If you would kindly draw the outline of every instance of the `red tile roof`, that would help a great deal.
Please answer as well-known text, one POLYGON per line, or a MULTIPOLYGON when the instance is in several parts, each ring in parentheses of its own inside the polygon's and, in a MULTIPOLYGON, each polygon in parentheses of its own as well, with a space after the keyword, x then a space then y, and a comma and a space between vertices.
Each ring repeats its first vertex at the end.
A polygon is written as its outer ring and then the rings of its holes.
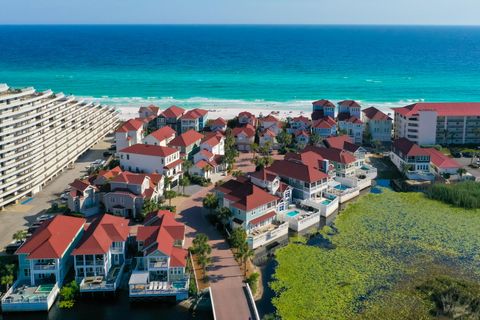
POLYGON ((178 118, 186 111, 182 108, 177 106, 171 106, 162 112, 161 115, 166 118, 178 118))
POLYGON ((312 105, 315 106, 327 107, 331 107, 335 108, 335 106, 331 101, 324 99, 320 99, 322 100, 319 100, 312 102, 312 105))
POLYGON ((178 164, 183 163, 183 160, 182 159, 178 159, 172 162, 167 165, 164 166, 164 168, 169 169, 176 167, 178 164))
POLYGON ((200 118, 204 116, 208 113, 208 111, 203 109, 196 108, 191 110, 190 110, 183 114, 181 118, 182 119, 194 120, 200 118))
POLYGON ((150 135, 159 141, 162 141, 167 139, 171 137, 176 135, 176 131, 171 128, 172 127, 166 126, 165 126, 151 133, 150 135))
POLYGON ((261 216, 251 220, 249 223, 249 224, 254 225, 258 224, 271 218, 275 216, 276 214, 276 212, 275 211, 271 211, 261 216))
POLYGON ((324 117, 318 120, 315 120, 313 126, 315 128, 325 129, 329 129, 336 126, 336 121, 332 118, 329 116, 325 117, 324 117))
POLYGON ((52 259, 61 258, 78 234, 84 227, 86 220, 82 218, 71 217, 62 215, 58 215, 53 218, 42 223, 42 224, 24 244, 17 250, 16 254, 27 254, 27 258, 32 259, 52 259))
POLYGON ((221 117, 218 118, 211 122, 211 126, 225 126, 227 125, 227 121, 225 120, 221 117))
POLYGON ((91 185, 89 181, 88 180, 84 180, 76 179, 70 184, 71 187, 79 191, 84 192, 87 188, 91 186, 95 188, 96 188, 95 186, 91 185))
POLYGON ((251 174, 251 177, 253 177, 263 181, 268 181, 272 182, 278 176, 272 172, 262 168, 262 169, 251 174))
POLYGON ((337 103, 341 106, 350 107, 359 107, 359 108, 361 107, 356 101, 352 100, 344 100, 337 103))
POLYGON ((272 202, 276 202, 279 198, 254 185, 249 181, 242 181, 242 179, 233 180, 233 179, 224 183, 220 186, 215 189, 225 194, 225 198, 229 199, 232 203, 233 206, 242 210, 249 211, 272 202))
POLYGON ((334 136, 324 139, 324 144, 328 147, 332 148, 343 149, 345 142, 353 143, 351 142, 353 142, 351 138, 347 135, 340 135, 338 136, 334 136))
POLYGON ((213 147, 219 144, 223 138, 223 135, 213 135, 209 134, 211 135, 206 135, 201 142, 203 145, 203 143, 207 144, 212 147, 213 147))
POLYGON ((318 154, 312 151, 305 151, 301 153, 295 153, 293 152, 285 154, 284 160, 296 160, 297 162, 301 162, 306 165, 311 166, 317 169, 321 169, 324 158, 318 154))
POLYGON ((126 171, 118 175, 112 179, 112 182, 139 185, 143 184, 143 183, 147 176, 146 174, 141 174, 133 173, 126 171))
POLYGON ((125 153, 137 154, 150 156, 163 157, 169 156, 179 151, 178 150, 170 147, 160 146, 141 144, 136 144, 129 147, 120 150, 120 152, 125 153))
POLYGON ((291 159, 289 160, 276 160, 267 170, 272 172, 282 177, 287 177, 310 183, 319 181, 323 179, 327 179, 328 175, 320 171, 315 167, 301 162, 296 160, 291 159))
POLYGON ((351 153, 347 151, 341 149, 333 148, 321 148, 313 146, 308 146, 303 150, 306 151, 312 151, 318 154, 322 157, 327 160, 336 162, 344 164, 347 164, 355 162, 356 160, 355 156, 351 153))
POLYGON ((240 112, 238 116, 241 117, 246 117, 250 118, 251 117, 255 118, 255 116, 251 113, 247 111, 242 111, 244 112, 240 112))
POLYGON ((110 179, 116 176, 121 173, 122 173, 122 169, 118 166, 115 167, 115 168, 108 170, 100 170, 98 174, 98 176, 100 176, 106 179, 110 179))
POLYGON ((302 115, 301 116, 295 117, 291 119, 291 122, 300 122, 307 123, 307 125, 310 121, 310 119, 302 115))
POLYGON ((97 254, 107 254, 113 242, 125 242, 129 234, 128 220, 122 217, 115 216, 108 214, 104 214, 89 225, 80 242, 74 250, 73 249, 72 255, 97 254))
POLYGON ((366 117, 371 120, 379 120, 388 121, 392 120, 389 116, 381 111, 374 107, 370 107, 363 110, 362 111, 365 116, 366 117))
POLYGON ((400 138, 393 141, 392 148, 401 152, 403 155, 408 156, 428 156, 429 154, 427 151, 408 139, 406 138, 400 138))
POLYGON ((138 119, 130 119, 121 125, 116 131, 116 132, 120 132, 137 131, 142 128, 143 128, 144 123, 142 120, 138 119))
POLYGON ((170 141, 169 146, 180 147, 186 147, 191 145, 195 143, 203 138, 203 135, 192 129, 191 129, 186 132, 174 138, 174 139, 170 141))
POLYGON ((209 159, 213 157, 214 155, 213 153, 205 149, 203 149, 199 151, 200 154, 208 158, 209 159))
POLYGON ((451 103, 418 103, 399 108, 393 108, 394 111, 404 116, 410 116, 418 114, 422 110, 436 111, 438 116, 480 116, 480 102, 453 102, 451 103))
POLYGON ((186 265, 187 257, 188 253, 187 250, 181 248, 175 247, 173 247, 171 252, 170 263, 170 267, 185 267, 186 265))
POLYGON ((268 129, 265 129, 261 134, 260 132, 260 136, 265 136, 276 137, 275 131, 274 133, 272 130, 271 130, 267 128, 268 129))
POLYGON ((278 122, 279 120, 275 117, 272 115, 270 114, 265 117, 259 119, 260 122, 278 122))
POLYGON ((304 136, 309 137, 310 135, 310 133, 304 130, 302 130, 300 131, 295 133, 296 138, 297 137, 300 136, 304 136))
POLYGON ((463 167, 457 161, 445 155, 436 149, 434 148, 426 148, 424 149, 430 156, 430 161, 437 167, 443 169, 457 169, 463 167))
POLYGON ((255 136, 255 128, 252 126, 248 124, 246 126, 242 127, 237 127, 232 130, 232 133, 235 137, 242 133, 247 137, 251 137, 255 136))
POLYGON ((160 109, 156 106, 152 104, 153 105, 146 106, 146 107, 144 106, 140 107, 140 111, 147 110, 149 110, 156 115, 157 115, 160 109))

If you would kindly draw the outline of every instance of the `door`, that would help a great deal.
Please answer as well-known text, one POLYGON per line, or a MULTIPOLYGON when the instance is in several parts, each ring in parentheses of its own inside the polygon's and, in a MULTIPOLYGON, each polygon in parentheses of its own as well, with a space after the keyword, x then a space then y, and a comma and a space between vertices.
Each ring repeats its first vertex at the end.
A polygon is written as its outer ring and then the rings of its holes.
POLYGON ((120 255, 116 254, 114 256, 114 264, 117 265, 119 264, 119 256, 120 255))

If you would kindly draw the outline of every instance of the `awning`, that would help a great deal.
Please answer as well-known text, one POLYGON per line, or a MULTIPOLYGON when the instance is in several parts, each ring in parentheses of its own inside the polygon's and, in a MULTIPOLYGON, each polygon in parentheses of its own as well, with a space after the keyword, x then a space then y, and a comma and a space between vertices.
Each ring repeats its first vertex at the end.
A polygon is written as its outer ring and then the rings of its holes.
POLYGON ((258 224, 275 216, 276 214, 275 210, 270 212, 262 216, 256 218, 250 221, 249 224, 254 225, 258 224))

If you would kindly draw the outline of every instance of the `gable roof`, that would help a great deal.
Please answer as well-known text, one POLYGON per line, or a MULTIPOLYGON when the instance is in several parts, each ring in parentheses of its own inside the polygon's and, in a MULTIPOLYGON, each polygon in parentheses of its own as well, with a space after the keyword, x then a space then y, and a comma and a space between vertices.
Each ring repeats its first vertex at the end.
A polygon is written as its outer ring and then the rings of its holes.
POLYGON ((225 126, 227 125, 227 121, 225 120, 221 117, 218 118, 213 121, 212 121, 210 126, 225 126))
POLYGON ((408 156, 429 156, 429 152, 419 146, 415 143, 406 138, 400 138, 393 141, 392 148, 401 152, 403 155, 408 156))
POLYGON ((106 179, 110 179, 116 176, 121 173, 122 173, 122 168, 121 170, 120 166, 117 166, 112 169, 108 170, 100 170, 97 176, 98 177, 102 177, 106 179))
POLYGON ((336 162, 344 164, 347 164, 355 162, 356 160, 355 156, 351 153, 342 149, 334 148, 321 148, 313 146, 308 146, 303 150, 306 151, 312 151, 318 154, 322 157, 327 160, 336 162))
POLYGON ((181 147, 185 147, 189 146, 202 139, 203 135, 192 129, 191 129, 186 132, 176 137, 172 140, 170 141, 168 145, 171 146, 181 147))
POLYGON ((89 181, 88 180, 84 180, 76 179, 70 184, 71 187, 79 191, 84 192, 88 187, 92 187, 96 188, 95 186, 91 185, 89 181))
POLYGON ((124 242, 128 238, 129 232, 128 220, 122 217, 115 216, 108 214, 104 214, 89 225, 80 242, 74 250, 73 249, 72 255, 94 254, 104 254, 108 252, 113 242, 124 242))
POLYGON ((225 194, 225 198, 226 198, 233 204, 231 205, 242 210, 249 211, 259 207, 278 200, 278 197, 272 195, 264 190, 253 184, 250 181, 239 179, 236 180, 232 179, 215 188, 219 191, 225 194))
POLYGON ((331 107, 335 108, 335 106, 331 101, 324 99, 320 99, 322 100, 319 100, 312 102, 312 105, 315 106, 327 107, 331 107))
POLYGON ((321 169, 324 158, 318 154, 312 151, 304 151, 300 153, 292 152, 286 153, 284 159, 287 160, 293 160, 297 162, 300 162, 306 165, 311 166, 317 169, 321 169))
POLYGON ((16 252, 16 254, 27 254, 28 259, 56 259, 61 258, 78 234, 83 228, 86 220, 82 218, 71 217, 63 215, 56 215, 55 217, 42 223, 42 224, 32 235, 16 252))
POLYGON ((287 177, 310 183, 319 181, 323 179, 327 179, 328 175, 325 173, 320 171, 315 167, 301 162, 293 159, 288 160, 278 160, 274 161, 272 165, 266 169, 282 177, 287 177))
POLYGON ((148 106, 144 106, 140 107, 139 111, 148 110, 155 114, 156 115, 157 115, 160 109, 158 109, 160 108, 156 106, 152 104, 148 106))
POLYGON ((255 128, 249 124, 245 125, 247 126, 233 128, 232 131, 232 133, 235 137, 242 133, 246 136, 248 137, 252 137, 255 136, 255 128))
POLYGON ((270 114, 265 117, 260 118, 259 121, 262 122, 279 122, 279 120, 275 117, 272 115, 270 114))
POLYGON ((151 135, 148 136, 151 136, 155 138, 155 139, 159 141, 163 141, 169 138, 173 135, 173 136, 176 135, 176 131, 172 129, 172 128, 168 126, 165 126, 161 128, 149 134, 151 135))
POLYGON ((263 181, 267 181, 271 182, 274 181, 277 176, 277 175, 272 172, 267 170, 264 168, 261 169, 251 174, 250 176, 258 179, 263 181))
POLYGON ((326 147, 332 148, 343 149, 346 142, 352 143, 353 142, 351 138, 347 135, 341 135, 337 136, 334 136, 326 138, 323 141, 326 147))
POLYGON ((162 116, 166 118, 179 118, 185 111, 183 108, 173 105, 162 112, 161 115, 162 116))
POLYGON ((349 107, 356 107, 360 108, 361 107, 360 104, 353 100, 345 100, 338 102, 339 107, 340 106, 349 107))
POLYGON ((424 148, 424 149, 430 156, 430 161, 437 167, 443 169, 450 169, 461 168, 462 166, 456 160, 445 155, 436 149, 434 148, 424 148))
POLYGON ((150 156, 165 157, 173 154, 179 150, 169 147, 152 145, 140 144, 136 144, 129 147, 120 150, 120 152, 125 153, 137 154, 150 156))
POLYGON ((365 117, 371 120, 375 120, 390 121, 392 120, 389 116, 378 109, 374 107, 370 107, 363 110, 362 111, 365 117))
POLYGON ((314 121, 313 126, 314 128, 325 129, 329 129, 336 126, 336 122, 334 119, 329 116, 327 116, 314 121))
POLYGON ((205 135, 205 136, 201 142, 203 144, 207 144, 212 147, 216 146, 217 145, 222 141, 223 137, 223 135, 209 134, 210 135, 205 135))
POLYGON ((480 102, 447 102, 445 103, 417 103, 409 105, 404 107, 398 108, 393 108, 394 111, 404 116, 410 116, 418 114, 421 111, 436 111, 438 116, 480 116, 480 102))
POLYGON ((133 173, 126 171, 121 173, 115 177, 111 180, 112 182, 139 185, 143 184, 144 180, 147 178, 147 174, 141 174, 133 173))
POLYGON ((291 122, 299 122, 308 123, 306 124, 310 123, 310 119, 302 115, 295 117, 291 119, 291 122))
POLYGON ((200 118, 204 116, 208 113, 208 111, 203 109, 195 108, 196 109, 189 110, 185 113, 182 115, 181 119, 185 119, 192 120, 200 118))
POLYGON ((137 131, 142 128, 143 128, 144 123, 145 122, 140 119, 130 119, 122 124, 116 131, 117 132, 122 132, 137 131))

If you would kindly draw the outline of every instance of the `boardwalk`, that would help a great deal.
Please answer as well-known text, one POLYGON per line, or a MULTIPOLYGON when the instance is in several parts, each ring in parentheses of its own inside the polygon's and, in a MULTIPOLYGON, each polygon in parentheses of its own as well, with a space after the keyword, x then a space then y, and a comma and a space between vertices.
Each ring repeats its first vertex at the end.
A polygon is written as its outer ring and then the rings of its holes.
POLYGON ((197 233, 205 233, 210 239, 210 244, 212 247, 212 258, 213 262, 207 272, 210 280, 215 306, 217 320, 222 320, 226 319, 233 320, 242 320, 255 319, 254 313, 252 312, 245 293, 242 273, 238 264, 235 260, 232 253, 227 243, 220 233, 208 222, 202 213, 202 198, 209 192, 209 188, 205 188, 188 198, 177 198, 176 201, 178 216, 178 220, 186 224, 186 246, 189 247, 193 239, 197 233))

